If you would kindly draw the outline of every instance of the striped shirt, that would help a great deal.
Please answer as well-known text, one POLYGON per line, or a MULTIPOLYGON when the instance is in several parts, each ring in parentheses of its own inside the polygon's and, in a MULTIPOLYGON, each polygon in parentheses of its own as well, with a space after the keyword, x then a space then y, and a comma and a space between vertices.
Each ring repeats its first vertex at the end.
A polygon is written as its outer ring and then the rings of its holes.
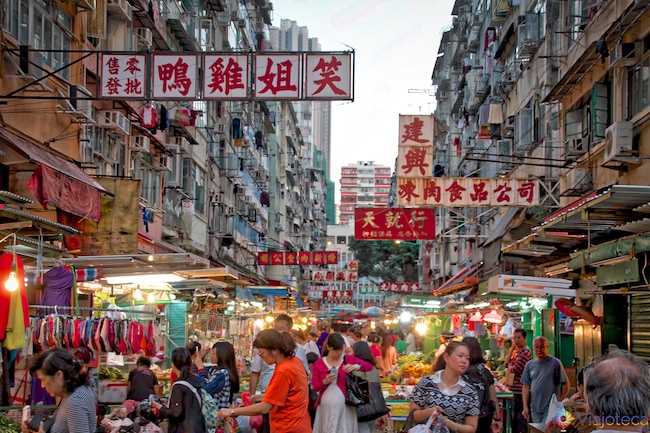
POLYGON ((63 398, 56 413, 55 420, 50 430, 50 433, 93 433, 96 429, 96 418, 95 397, 93 392, 90 387, 85 385, 79 387, 71 394, 63 398))
POLYGON ((527 363, 532 360, 532 355, 529 348, 526 346, 525 348, 518 351, 515 356, 513 361, 511 360, 508 368, 511 373, 514 373, 514 382, 509 388, 511 392, 518 394, 522 394, 522 384, 521 380, 523 372, 527 363))

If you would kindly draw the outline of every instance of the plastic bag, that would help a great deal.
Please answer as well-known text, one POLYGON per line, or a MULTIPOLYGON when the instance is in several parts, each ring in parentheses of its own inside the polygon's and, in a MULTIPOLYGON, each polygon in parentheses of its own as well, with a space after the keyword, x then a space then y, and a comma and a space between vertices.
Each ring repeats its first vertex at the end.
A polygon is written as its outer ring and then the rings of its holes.
POLYGON ((554 421, 563 410, 564 408, 564 404, 558 400, 555 394, 553 394, 550 401, 546 419, 544 424, 545 428, 549 423, 554 421))

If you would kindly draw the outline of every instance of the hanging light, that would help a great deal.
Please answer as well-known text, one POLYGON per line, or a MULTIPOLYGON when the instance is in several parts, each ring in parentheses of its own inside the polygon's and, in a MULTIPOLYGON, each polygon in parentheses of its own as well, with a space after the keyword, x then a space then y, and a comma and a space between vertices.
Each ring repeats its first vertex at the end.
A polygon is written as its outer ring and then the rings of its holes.
POLYGON ((471 322, 480 322, 484 319, 483 318, 480 312, 477 310, 474 314, 470 316, 468 320, 471 322))
POLYGON ((147 260, 147 261, 152 262, 154 259, 153 255, 148 255, 147 260))
POLYGON ((16 237, 14 233, 13 235, 14 239, 14 243, 12 251, 12 260, 10 268, 10 272, 6 281, 4 285, 5 289, 9 292, 12 292, 18 289, 19 282, 17 276, 17 258, 15 250, 16 248, 16 237))
POLYGON ((139 286, 138 286, 133 293, 133 298, 136 300, 142 300, 144 299, 142 293, 139 288, 139 286))
POLYGON ((274 320, 273 316, 268 315, 265 319, 267 323, 270 323, 274 321, 274 320))
POLYGON ((155 300, 155 296, 153 291, 151 292, 149 292, 147 298, 148 302, 154 302, 155 300))
POLYGON ((503 318, 499 315, 496 308, 494 308, 482 318, 486 322, 494 324, 499 324, 503 322, 503 318))

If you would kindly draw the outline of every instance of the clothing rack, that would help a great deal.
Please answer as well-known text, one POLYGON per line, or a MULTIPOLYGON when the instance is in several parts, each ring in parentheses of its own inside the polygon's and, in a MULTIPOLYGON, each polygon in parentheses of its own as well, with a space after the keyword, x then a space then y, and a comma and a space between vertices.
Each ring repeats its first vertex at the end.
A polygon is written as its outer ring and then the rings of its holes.
POLYGON ((147 311, 135 310, 118 309, 102 308, 82 307, 66 306, 53 306, 33 305, 29 305, 28 308, 54 310, 54 314, 58 314, 60 310, 67 311, 72 310, 76 311, 97 312, 106 312, 115 313, 134 314, 149 315, 154 316, 158 314, 156 313, 147 311))

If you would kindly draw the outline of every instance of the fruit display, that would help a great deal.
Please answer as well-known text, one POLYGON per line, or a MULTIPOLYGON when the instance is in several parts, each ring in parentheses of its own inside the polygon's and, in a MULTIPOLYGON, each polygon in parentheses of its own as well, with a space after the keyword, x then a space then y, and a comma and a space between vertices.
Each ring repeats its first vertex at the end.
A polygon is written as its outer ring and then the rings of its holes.
POLYGON ((390 408, 391 410, 391 415, 408 415, 409 413, 409 407, 410 403, 397 403, 395 404, 391 404, 390 408))
MULTIPOLYGON (((398 370, 401 374, 403 378, 407 378, 411 379, 420 378, 424 376, 430 375, 432 373, 433 367, 431 364, 424 364, 420 362, 416 362, 412 363, 407 363, 402 365, 398 370)), ((413 385, 415 383, 409 383, 409 385, 413 385)))

